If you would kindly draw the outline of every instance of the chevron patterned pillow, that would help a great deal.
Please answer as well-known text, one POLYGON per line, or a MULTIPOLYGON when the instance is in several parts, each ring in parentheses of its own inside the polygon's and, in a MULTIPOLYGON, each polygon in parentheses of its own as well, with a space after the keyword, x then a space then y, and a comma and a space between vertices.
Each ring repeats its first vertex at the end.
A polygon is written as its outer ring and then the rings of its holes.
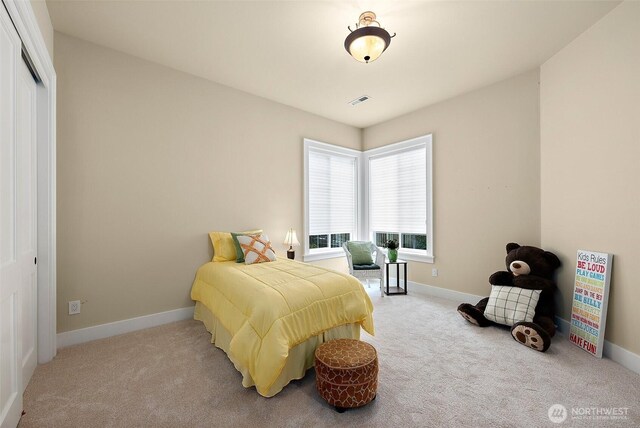
POLYGON ((276 255, 266 234, 257 235, 237 236, 238 241, 244 254, 245 264, 250 264, 274 261, 276 260, 276 255))

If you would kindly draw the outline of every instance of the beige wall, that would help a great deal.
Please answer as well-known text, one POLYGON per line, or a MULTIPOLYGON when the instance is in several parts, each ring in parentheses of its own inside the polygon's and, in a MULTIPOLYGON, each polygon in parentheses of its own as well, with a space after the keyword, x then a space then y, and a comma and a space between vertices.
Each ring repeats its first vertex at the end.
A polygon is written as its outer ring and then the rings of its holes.
POLYGON ((70 37, 55 32, 55 65, 58 77, 58 279, 58 331, 61 332, 193 305, 188 293, 197 267, 211 258, 212 251, 206 232, 213 230, 238 230, 261 227, 269 234, 282 256, 287 249, 281 243, 289 226, 301 231, 303 222, 303 137, 357 149, 362 145, 360 130, 70 37), (84 300, 81 315, 67 316, 68 300, 84 300))
POLYGON ((45 0, 30 0, 31 4, 36 20, 41 32, 50 57, 54 58, 54 32, 45 0))
POLYGON ((522 244, 540 245, 540 207, 538 71, 534 70, 513 78, 420 110, 364 130, 363 138, 364 148, 369 149, 430 133, 433 133, 433 164, 434 248, 435 264, 409 262, 409 279, 416 282, 479 295, 488 295, 491 289, 487 279, 491 273, 504 268, 505 245, 513 240, 522 244), (439 277, 431 277, 431 270, 435 267, 439 270, 439 277))
MULTIPOLYGON (((634 339, 639 322, 634 313, 640 292, 633 282, 632 262, 638 257, 640 198, 632 185, 640 181, 636 160, 640 157, 639 135, 640 63, 636 46, 640 45, 640 4, 626 2, 544 64, 540 76, 536 70, 363 130, 337 123, 55 32, 55 64, 58 75, 58 331, 60 332, 192 305, 188 292, 196 268, 212 256, 206 231, 262 227, 279 243, 289 226, 303 231, 302 141, 304 137, 357 149, 368 149, 433 133, 435 264, 411 262, 409 280, 478 295, 489 294, 488 275, 504 266, 504 245, 511 241, 540 246, 556 252, 565 264, 559 275, 561 317, 569 318, 575 253, 578 248, 615 253, 615 259, 606 339, 639 354, 640 346, 634 339), (81 315, 67 316, 67 300, 85 300, 81 315), (431 268, 439 268, 439 277, 431 277, 431 268)), ((323 266, 346 271, 344 258, 317 262, 323 266)))
POLYGON ((541 239, 543 245, 557 251, 565 265, 559 276, 562 317, 569 320, 577 249, 614 253, 614 258, 606 333, 606 339, 635 353, 640 354, 638 303, 640 299, 636 265, 640 259, 640 193, 637 188, 640 178, 640 66, 640 3, 626 2, 619 6, 544 64, 541 68, 541 132, 542 216, 541 239))

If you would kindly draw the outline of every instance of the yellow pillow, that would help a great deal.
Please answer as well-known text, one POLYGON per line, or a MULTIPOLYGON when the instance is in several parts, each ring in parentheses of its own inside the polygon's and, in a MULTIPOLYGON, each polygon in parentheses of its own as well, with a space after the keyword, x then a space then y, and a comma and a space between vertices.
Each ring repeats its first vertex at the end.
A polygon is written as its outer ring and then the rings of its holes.
MULTIPOLYGON (((237 257, 236 249, 230 232, 210 232, 209 234, 214 250, 213 262, 232 261, 236 261, 237 257)), ((260 233, 262 230, 242 232, 240 233, 247 234, 260 233)))
POLYGON ((235 248, 231 234, 228 232, 210 232, 209 235, 213 246, 214 252, 213 262, 217 262, 228 261, 236 260, 236 253, 235 248))

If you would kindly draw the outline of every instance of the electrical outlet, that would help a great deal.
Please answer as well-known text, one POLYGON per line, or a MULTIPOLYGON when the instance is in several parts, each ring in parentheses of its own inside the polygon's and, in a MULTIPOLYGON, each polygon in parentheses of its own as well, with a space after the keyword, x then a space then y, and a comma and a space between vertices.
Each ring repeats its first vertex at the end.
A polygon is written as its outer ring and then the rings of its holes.
POLYGON ((438 275, 438 269, 436 268, 432 268, 432 277, 437 277, 438 275))
POLYGON ((80 300, 76 300, 74 301, 70 301, 68 302, 69 310, 69 315, 80 314, 81 312, 81 302, 80 300))

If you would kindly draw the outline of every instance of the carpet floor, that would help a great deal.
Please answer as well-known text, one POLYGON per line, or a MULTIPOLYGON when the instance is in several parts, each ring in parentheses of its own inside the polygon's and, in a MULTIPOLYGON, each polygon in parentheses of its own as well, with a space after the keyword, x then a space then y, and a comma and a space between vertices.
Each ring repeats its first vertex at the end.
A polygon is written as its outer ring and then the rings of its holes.
POLYGON ((416 295, 380 297, 372 288, 370 292, 374 304, 375 338, 363 333, 362 339, 374 345, 378 350, 380 367, 377 399, 367 406, 338 414, 316 394, 314 370, 310 370, 303 379, 292 382, 279 394, 269 399, 259 396, 254 388, 245 389, 241 384, 241 377, 223 352, 210 344, 210 336, 199 321, 183 321, 62 349, 52 361, 37 368, 24 395, 25 414, 18 427, 331 427, 335 426, 400 427, 543 427, 547 426, 606 427, 640 426, 640 376, 607 359, 596 359, 571 344, 563 336, 556 336, 546 354, 536 352, 514 342, 508 330, 495 327, 479 328, 468 323, 456 313, 457 302, 416 295), (558 424, 551 421, 548 410, 555 404, 565 406, 567 419, 558 424))

